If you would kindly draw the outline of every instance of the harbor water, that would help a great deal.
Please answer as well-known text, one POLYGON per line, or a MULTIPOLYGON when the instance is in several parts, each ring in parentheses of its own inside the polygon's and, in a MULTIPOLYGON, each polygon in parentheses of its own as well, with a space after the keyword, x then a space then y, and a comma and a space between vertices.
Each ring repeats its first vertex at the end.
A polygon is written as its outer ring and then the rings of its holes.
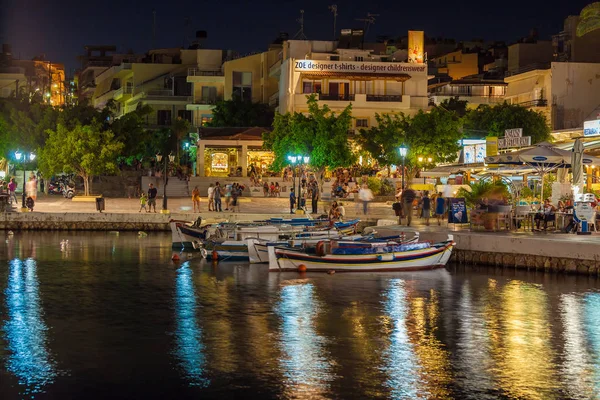
POLYGON ((181 262, 173 263, 170 234, 154 233, 145 236, 134 233, 64 232, 0 232, 0 399, 178 399, 191 398, 324 399, 600 399, 600 283, 592 277, 555 275, 502 269, 452 266, 432 271, 397 273, 347 273, 327 274, 269 273, 266 266, 224 261, 212 265, 196 255, 180 254, 181 262))

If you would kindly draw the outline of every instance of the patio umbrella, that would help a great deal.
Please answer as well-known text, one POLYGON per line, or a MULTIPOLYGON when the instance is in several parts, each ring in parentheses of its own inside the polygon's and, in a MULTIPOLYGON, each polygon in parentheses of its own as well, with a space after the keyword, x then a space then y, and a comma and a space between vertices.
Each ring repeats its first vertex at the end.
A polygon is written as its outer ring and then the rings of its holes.
MULTIPOLYGON (((543 201, 543 181, 544 175, 560 167, 571 167, 571 162, 572 152, 567 150, 560 149, 547 142, 541 142, 531 147, 512 152, 504 153, 499 155, 486 157, 485 160, 487 164, 500 164, 527 165, 536 170, 541 177, 542 181, 541 195, 540 197, 543 201)), ((582 154, 582 163, 588 165, 600 165, 600 159, 598 158, 582 154)))
POLYGON ((572 185, 579 187, 580 192, 582 190, 583 182, 583 164, 584 150, 584 146, 581 140, 577 139, 574 144, 572 152, 571 161, 572 175, 573 173, 572 185))

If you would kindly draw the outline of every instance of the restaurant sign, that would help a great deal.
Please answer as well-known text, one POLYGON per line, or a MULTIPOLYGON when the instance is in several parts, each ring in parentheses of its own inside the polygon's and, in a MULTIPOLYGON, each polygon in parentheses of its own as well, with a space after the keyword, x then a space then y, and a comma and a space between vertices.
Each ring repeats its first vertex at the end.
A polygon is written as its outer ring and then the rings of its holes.
POLYGON ((592 136, 596 136, 600 135, 600 119, 589 121, 584 121, 584 136, 587 137, 592 136))
POLYGON ((507 137, 498 139, 498 148, 526 147, 531 146, 531 139, 530 135, 525 137, 507 137))
POLYGON ((406 63, 386 62, 370 62, 340 61, 318 60, 294 60, 294 70, 297 72, 322 72, 345 73, 363 73, 386 74, 396 74, 403 73, 413 75, 422 74, 424 77, 427 73, 427 66, 424 64, 406 63))

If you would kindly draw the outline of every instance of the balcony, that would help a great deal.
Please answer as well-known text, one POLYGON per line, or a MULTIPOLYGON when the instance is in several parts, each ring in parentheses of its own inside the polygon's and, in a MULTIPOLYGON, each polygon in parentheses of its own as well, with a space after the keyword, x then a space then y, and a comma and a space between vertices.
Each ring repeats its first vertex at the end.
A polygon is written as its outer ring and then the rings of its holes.
POLYGON ((502 95, 496 96, 487 96, 468 94, 462 94, 447 92, 449 93, 443 92, 439 93, 433 93, 430 97, 429 105, 432 103, 438 105, 444 101, 453 99, 457 98, 463 100, 467 100, 470 104, 474 105, 485 104, 499 104, 504 102, 506 98, 502 95))
POLYGON ((188 76, 224 76, 224 72, 220 70, 202 70, 198 68, 188 68, 188 76))
POLYGON ((279 77, 281 72, 281 70, 282 60, 280 59, 278 60, 270 66, 269 71, 269 77, 279 77))
POLYGON ((354 101, 354 95, 348 94, 327 94, 319 93, 319 100, 334 101, 354 101))
POLYGON ((133 87, 131 86, 127 86, 129 87, 122 87, 114 91, 113 95, 113 99, 116 100, 120 100, 131 96, 133 92, 133 87))
POLYGON ((192 103, 192 96, 180 95, 174 95, 172 90, 168 89, 153 89, 144 93, 144 96, 148 102, 163 103, 192 103))
POLYGON ((368 95, 370 94, 366 95, 366 101, 369 102, 402 102, 402 95, 368 95))
POLYGON ((535 99, 537 100, 533 100, 520 103, 517 103, 517 105, 527 108, 536 107, 546 107, 548 104, 547 99, 535 99))

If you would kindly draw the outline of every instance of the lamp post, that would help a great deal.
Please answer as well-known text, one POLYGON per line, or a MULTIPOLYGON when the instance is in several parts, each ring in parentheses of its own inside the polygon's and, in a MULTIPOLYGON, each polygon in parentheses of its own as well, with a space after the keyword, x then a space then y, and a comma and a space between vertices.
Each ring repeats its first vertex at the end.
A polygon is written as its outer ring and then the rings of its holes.
MULTIPOLYGON (((168 214, 169 212, 167 205, 167 199, 166 188, 168 181, 168 162, 173 162, 175 157, 173 154, 169 154, 168 158, 165 157, 164 169, 163 180, 163 197, 162 208, 160 212, 163 214, 168 214)), ((161 154, 157 154, 156 157, 157 162, 160 163, 163 157, 161 154)))
POLYGON ((405 184, 405 158, 407 154, 407 147, 403 146, 400 146, 399 149, 399 153, 402 159, 402 179, 401 183, 402 185, 402 189, 404 192, 405 184))
MULTIPOLYGON (((305 156, 300 155, 296 156, 288 156, 288 160, 289 160, 293 167, 293 171, 295 174, 295 166, 298 165, 298 190, 296 194, 297 198, 297 209, 299 210, 301 206, 301 198, 300 194, 301 188, 301 178, 300 180, 301 166, 303 164, 308 164, 310 161, 310 156, 305 156)), ((294 178, 295 180, 295 175, 294 178)), ((294 184, 295 186, 295 181, 294 184)))
POLYGON ((26 211, 27 209, 25 204, 26 198, 26 173, 25 164, 27 161, 27 157, 31 162, 35 159, 36 155, 32 152, 29 153, 28 157, 23 153, 21 153, 18 149, 15 153, 15 157, 18 162, 22 162, 23 174, 23 180, 22 203, 22 211, 26 211))

